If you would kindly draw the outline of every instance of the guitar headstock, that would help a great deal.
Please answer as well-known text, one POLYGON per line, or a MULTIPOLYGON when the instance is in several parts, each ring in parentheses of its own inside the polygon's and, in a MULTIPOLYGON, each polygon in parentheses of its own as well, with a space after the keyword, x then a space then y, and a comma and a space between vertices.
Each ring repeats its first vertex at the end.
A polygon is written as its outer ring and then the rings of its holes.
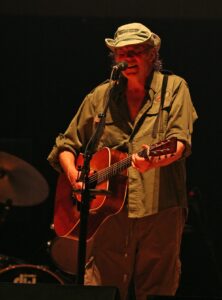
POLYGON ((172 154, 176 152, 177 148, 177 139, 176 137, 172 137, 174 138, 167 139, 157 143, 150 145, 151 146, 147 149, 144 149, 139 152, 138 155, 142 157, 147 158, 150 156, 159 156, 163 155, 172 154))
POLYGON ((151 145, 147 154, 149 156, 159 156, 168 154, 172 154, 176 152, 177 148, 177 139, 176 137, 172 137, 172 138, 164 140, 155 144, 153 144, 151 145))

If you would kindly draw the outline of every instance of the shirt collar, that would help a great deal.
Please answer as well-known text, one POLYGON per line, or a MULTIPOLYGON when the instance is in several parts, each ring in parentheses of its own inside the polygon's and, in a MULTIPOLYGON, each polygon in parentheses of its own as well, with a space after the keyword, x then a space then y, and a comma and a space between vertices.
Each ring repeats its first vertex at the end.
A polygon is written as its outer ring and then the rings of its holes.
POLYGON ((149 77, 147 81, 146 87, 148 91, 150 89, 155 93, 153 94, 157 93, 160 87, 160 76, 162 76, 162 74, 158 71, 153 71, 151 75, 149 77))

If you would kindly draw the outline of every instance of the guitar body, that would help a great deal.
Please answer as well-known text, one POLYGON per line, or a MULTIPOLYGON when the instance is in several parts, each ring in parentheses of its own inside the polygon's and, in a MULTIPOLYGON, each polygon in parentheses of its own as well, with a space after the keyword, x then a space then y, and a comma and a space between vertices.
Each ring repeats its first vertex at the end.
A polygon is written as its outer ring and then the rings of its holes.
MULTIPOLYGON (((120 212, 124 204, 127 188, 127 168, 118 174, 112 177, 108 180, 102 182, 93 187, 98 190, 107 190, 111 192, 111 194, 103 195, 96 195, 90 200, 88 221, 87 240, 91 239, 98 229, 101 224, 109 217, 120 212)), ((55 231, 58 236, 66 237, 77 240, 79 236, 80 219, 79 202, 82 199, 80 194, 73 195, 73 189, 64 173, 61 173, 58 179, 55 198, 54 217, 54 225, 55 231)), ((107 148, 103 148, 103 149, 95 153, 92 157, 90 164, 90 169, 96 172, 104 169, 126 158, 128 154, 107 148)), ((83 156, 79 155, 76 162, 76 166, 82 166, 83 162, 83 156)))
MULTIPOLYGON (((106 190, 110 191, 110 194, 98 194, 93 196, 89 204, 89 210, 87 234, 87 240, 91 239, 99 227, 107 218, 120 212, 124 204, 127 188, 127 168, 131 166, 132 155, 128 155, 125 153, 107 148, 103 148, 103 149, 95 153, 92 157, 90 164, 90 171, 95 172, 89 177, 90 189, 102 190, 106 190), (96 185, 91 187, 91 184, 96 185)), ((55 198, 54 219, 54 225, 55 231, 58 236, 71 238, 77 240, 79 236, 80 226, 80 212, 79 208, 81 200, 81 194, 73 194, 73 189, 68 180, 65 174, 61 173, 58 179, 55 198)), ((140 156, 146 158, 150 156, 157 156, 175 153, 177 148, 177 138, 173 137, 149 146, 149 149, 143 149, 137 153, 140 156)), ((83 156, 79 155, 76 162, 76 167, 81 167, 83 164, 83 156)))

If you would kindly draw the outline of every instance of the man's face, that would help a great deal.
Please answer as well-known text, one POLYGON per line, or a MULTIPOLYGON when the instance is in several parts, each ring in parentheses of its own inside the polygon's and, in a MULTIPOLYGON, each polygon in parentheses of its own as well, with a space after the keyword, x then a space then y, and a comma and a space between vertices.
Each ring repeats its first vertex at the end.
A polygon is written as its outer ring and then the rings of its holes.
POLYGON ((114 54, 116 63, 122 62, 123 61, 127 62, 128 66, 128 68, 122 72, 125 77, 129 79, 133 77, 137 77, 137 78, 142 80, 146 80, 147 77, 151 69, 152 69, 153 63, 155 56, 155 49, 150 47, 146 45, 129 45, 131 46, 127 46, 121 47, 117 49, 116 50, 114 54))

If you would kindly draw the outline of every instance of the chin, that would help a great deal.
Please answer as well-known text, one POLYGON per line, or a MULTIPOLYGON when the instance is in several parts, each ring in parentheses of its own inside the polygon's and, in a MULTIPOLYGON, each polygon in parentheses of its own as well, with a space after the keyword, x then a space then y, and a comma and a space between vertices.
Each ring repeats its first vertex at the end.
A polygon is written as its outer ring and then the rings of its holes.
POLYGON ((138 74, 139 73, 135 70, 131 70, 126 72, 125 71, 125 75, 126 77, 131 76, 137 76, 138 74))

